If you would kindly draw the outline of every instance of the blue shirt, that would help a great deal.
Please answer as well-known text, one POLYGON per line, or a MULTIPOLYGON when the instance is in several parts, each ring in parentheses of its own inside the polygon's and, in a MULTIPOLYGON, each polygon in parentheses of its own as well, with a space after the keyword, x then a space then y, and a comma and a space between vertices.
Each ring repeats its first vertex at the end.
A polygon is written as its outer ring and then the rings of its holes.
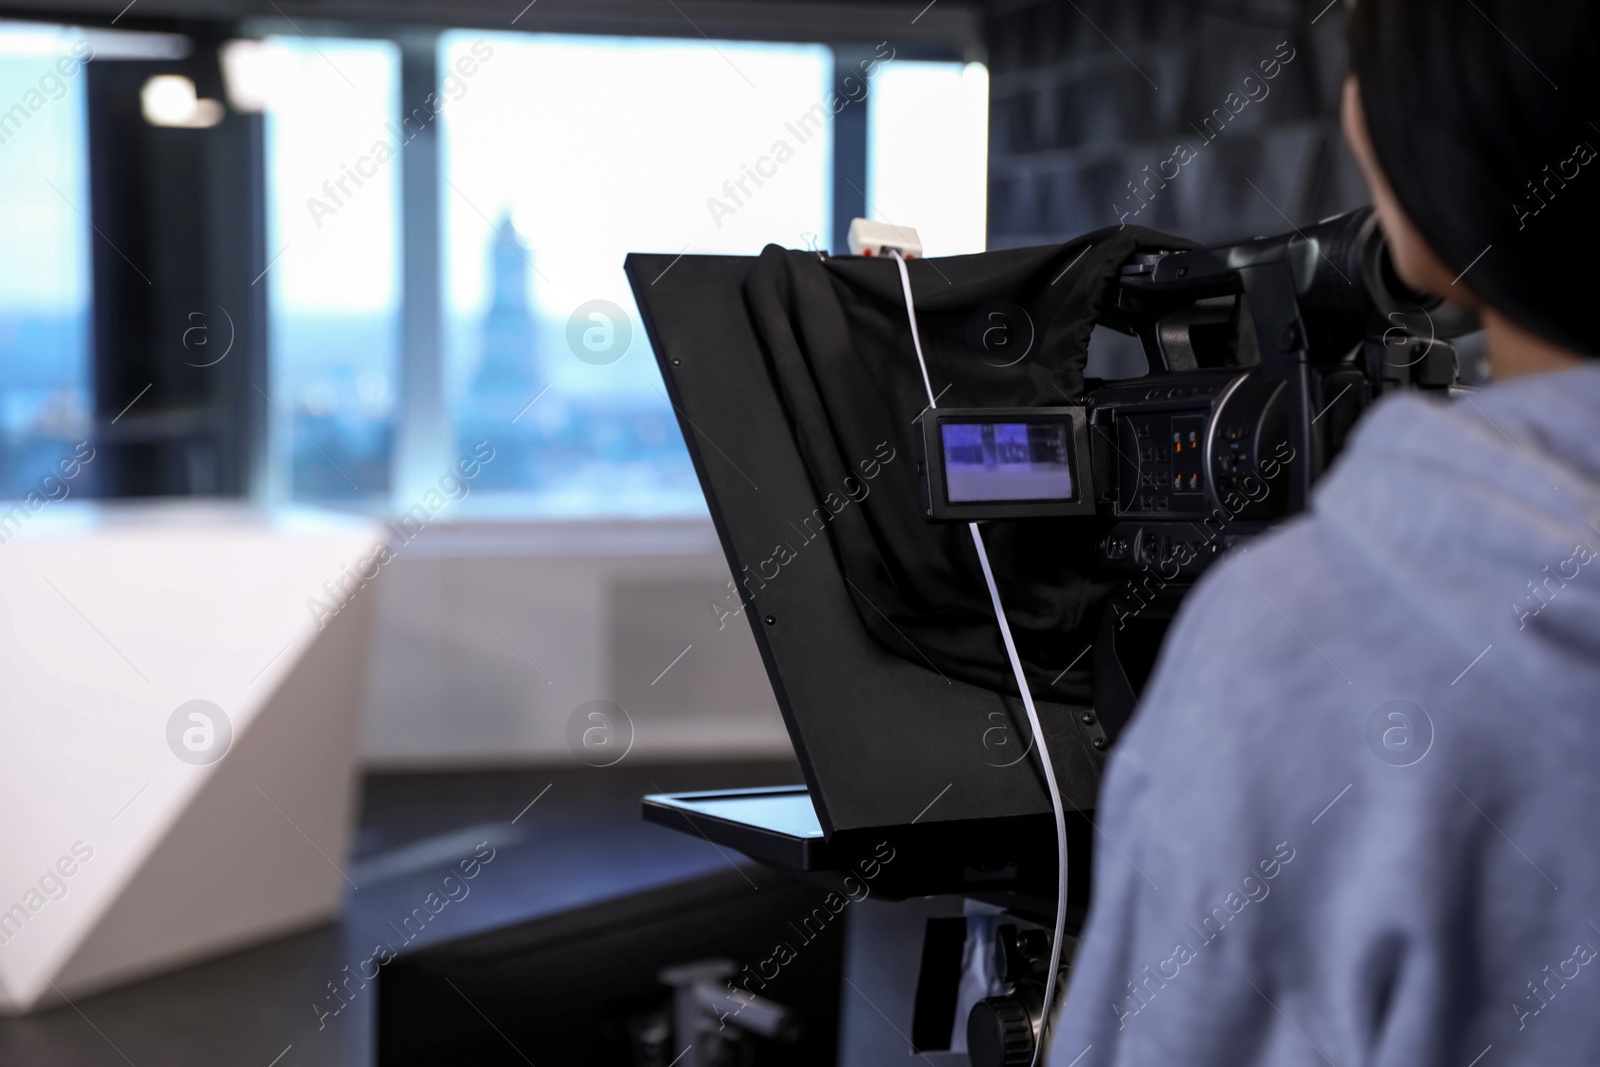
POLYGON ((1212 569, 1181 609, 1139 710, 1113 753, 1100 805, 1090 914, 1048 1054, 1052 1066, 1499 1067, 1508 1064, 1600 1063, 1600 556, 1600 366, 1512 380, 1445 403, 1407 394, 1379 404, 1318 488, 1307 513, 1212 569))

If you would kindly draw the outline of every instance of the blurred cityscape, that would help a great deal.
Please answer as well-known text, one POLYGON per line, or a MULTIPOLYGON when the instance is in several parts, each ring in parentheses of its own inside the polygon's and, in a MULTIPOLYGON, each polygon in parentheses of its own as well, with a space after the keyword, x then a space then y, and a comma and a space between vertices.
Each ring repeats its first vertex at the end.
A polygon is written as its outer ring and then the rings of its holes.
MULTIPOLYGON (((566 323, 540 314, 531 298, 531 253, 506 214, 492 232, 485 253, 491 262, 492 298, 487 310, 477 318, 459 317, 448 325, 450 359, 472 369, 452 406, 457 454, 465 454, 479 440, 492 443, 496 456, 473 483, 475 507, 543 517, 696 515, 704 501, 670 407, 662 395, 634 390, 572 395, 552 387, 551 362, 576 358, 566 348, 566 323), (481 499, 483 493, 502 495, 499 501, 481 499)), ((274 320, 300 377, 291 390, 297 434, 292 465, 296 499, 353 501, 388 493, 396 416, 392 370, 355 364, 347 353, 395 351, 394 316, 346 317, 284 315, 274 320)), ((641 331, 636 326, 633 359, 651 359, 641 331)))
MULTIPOLYGON (((650 514, 702 511, 701 492, 666 398, 656 392, 622 391, 599 395, 568 396, 551 387, 551 362, 577 358, 567 348, 566 321, 541 322, 530 300, 531 254, 506 214, 495 228, 489 253, 492 264, 492 303, 475 331, 477 344, 460 350, 476 368, 456 415, 457 451, 463 451, 479 440, 489 440, 498 451, 494 463, 483 471, 481 488, 535 493, 535 509, 556 513, 639 512, 650 514)), ((651 358, 641 330, 635 328, 636 358, 651 358)))
MULTIPOLYGON (((655 391, 569 395, 550 386, 550 361, 575 358, 566 348, 565 323, 539 314, 530 300, 530 253, 508 219, 492 233, 486 255, 492 259, 493 299, 485 314, 451 322, 450 351, 472 369, 453 408, 457 454, 486 439, 497 451, 472 488, 500 501, 476 499, 474 506, 538 516, 650 516, 696 514, 705 506, 671 409, 655 391)), ((345 316, 284 313, 274 317, 275 348, 293 356, 284 363, 293 421, 293 496, 298 500, 354 503, 385 500, 390 488, 397 411, 393 360, 373 361, 371 355, 397 352, 399 326, 394 315, 345 316)), ((59 314, 20 309, 0 313, 0 350, 7 354, 0 397, 0 499, 24 499, 29 492, 50 495, 42 480, 91 433, 89 311, 59 314)), ((70 489, 75 496, 94 494, 94 469, 88 466, 70 489)), ((633 359, 651 359, 642 332, 635 327, 633 359)))
MULTIPOLYGON (((88 436, 91 419, 87 360, 89 320, 87 311, 55 315, 18 309, 0 312, 0 352, 5 352, 4 387, 0 391, 0 499, 24 499, 32 491, 44 497, 61 490, 43 484, 43 478, 56 474, 58 462, 88 436)), ((91 465, 74 482, 70 491, 76 494, 92 493, 94 471, 91 465)))

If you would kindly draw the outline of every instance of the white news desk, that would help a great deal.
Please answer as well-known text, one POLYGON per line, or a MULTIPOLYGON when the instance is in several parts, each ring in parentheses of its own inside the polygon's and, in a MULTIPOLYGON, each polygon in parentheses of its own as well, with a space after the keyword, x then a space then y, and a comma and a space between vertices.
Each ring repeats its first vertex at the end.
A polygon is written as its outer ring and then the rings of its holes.
POLYGON ((227 504, 173 503, 110 505, 64 501, 18 519, 1 506, 0 607, 0 985, 0 1013, 23 1013, 326 920, 340 908, 355 793, 354 764, 376 588, 356 589, 331 617, 327 587, 369 555, 381 529, 374 523, 302 510, 264 512, 227 504))

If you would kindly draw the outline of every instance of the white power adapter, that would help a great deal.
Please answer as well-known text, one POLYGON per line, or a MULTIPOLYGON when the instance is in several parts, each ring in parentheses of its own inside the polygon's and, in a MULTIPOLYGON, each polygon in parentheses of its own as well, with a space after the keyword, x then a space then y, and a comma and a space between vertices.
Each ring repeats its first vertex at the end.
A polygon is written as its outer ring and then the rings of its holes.
POLYGON ((862 218, 854 218, 851 223, 848 234, 848 246, 851 254, 866 256, 887 256, 896 251, 906 260, 920 258, 923 253, 922 245, 915 229, 907 228, 862 218))

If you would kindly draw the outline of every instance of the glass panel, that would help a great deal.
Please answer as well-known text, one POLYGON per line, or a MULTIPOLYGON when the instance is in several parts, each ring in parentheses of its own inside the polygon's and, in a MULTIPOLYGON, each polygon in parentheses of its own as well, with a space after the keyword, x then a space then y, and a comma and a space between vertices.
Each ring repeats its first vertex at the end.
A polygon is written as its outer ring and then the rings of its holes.
POLYGON ((928 257, 982 252, 986 246, 988 76, 985 66, 975 63, 893 61, 877 69, 869 98, 868 125, 869 211, 873 219, 916 229, 928 257))
POLYGON ((704 514, 704 504, 623 273, 628 252, 754 254, 769 242, 804 248, 828 231, 831 148, 824 102, 831 84, 832 52, 824 46, 462 32, 449 33, 441 43, 445 292, 449 400, 460 454, 485 439, 497 450, 476 481, 467 509, 553 516, 655 516, 704 514))
MULTIPOLYGON (((94 453, 76 447, 89 436, 92 414, 90 241, 84 58, 91 54, 88 44, 66 28, 0 23, 0 351, 6 356, 0 363, 0 498, 57 499, 86 491, 94 470, 76 461, 94 453)), ((0 520, 0 540, 15 530, 0 520)))
POLYGON ((391 42, 283 37, 273 38, 258 70, 266 111, 269 264, 263 282, 269 286, 269 331, 273 403, 269 423, 275 464, 288 464, 289 496, 306 500, 381 498, 388 492, 398 393, 400 276, 399 217, 400 171, 395 123, 398 114, 399 52, 391 42))

